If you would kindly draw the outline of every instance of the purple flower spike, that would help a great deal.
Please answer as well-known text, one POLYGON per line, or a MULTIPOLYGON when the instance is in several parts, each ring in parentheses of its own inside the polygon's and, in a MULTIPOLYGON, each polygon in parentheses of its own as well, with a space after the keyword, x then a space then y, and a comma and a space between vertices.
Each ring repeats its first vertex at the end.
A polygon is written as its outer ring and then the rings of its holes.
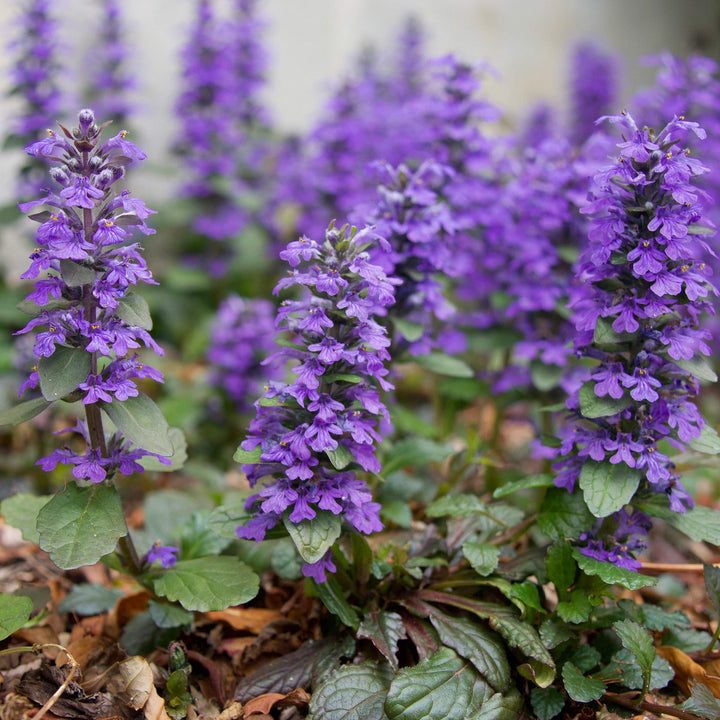
MULTIPOLYGON (((73 362, 85 360, 89 373, 70 394, 81 400, 87 412, 99 414, 98 404, 123 402, 140 394, 135 380, 145 378, 163 381, 160 373, 142 363, 133 351, 143 346, 163 354, 144 326, 151 319, 131 318, 119 310, 122 304, 131 304, 142 312, 142 300, 132 292, 139 282, 154 283, 132 232, 136 229, 145 235, 152 232, 144 222, 152 211, 126 191, 117 194, 113 185, 125 175, 123 167, 146 156, 127 139, 125 130, 104 142, 91 109, 80 110, 77 127, 70 131, 61 126, 61 133, 29 146, 26 152, 52 163, 55 176, 64 178, 64 187, 57 194, 49 192, 39 200, 20 204, 27 211, 44 204, 45 208, 31 217, 39 223, 36 239, 39 247, 31 256, 31 266, 23 277, 36 279, 34 289, 27 297, 43 309, 16 334, 35 333, 32 352, 38 363, 20 391, 38 386, 38 365, 54 359, 59 351, 73 362)), ((73 474, 79 483, 110 481, 116 473, 127 474, 144 471, 138 460, 149 453, 134 447, 118 435, 100 442, 96 433, 93 445, 83 454, 72 454, 68 461, 74 464, 73 474)), ((74 429, 89 443, 88 428, 82 421, 74 429)), ((53 468, 60 457, 54 454, 43 460, 43 467, 53 468)))
MULTIPOLYGON (((369 534, 382 528, 378 508, 357 469, 379 471, 374 447, 381 438, 378 428, 389 423, 388 412, 380 398, 378 386, 390 390, 385 364, 389 358, 385 329, 375 321, 394 300, 394 284, 380 268, 370 262, 368 252, 378 240, 371 231, 329 227, 323 243, 305 239, 283 255, 301 273, 281 286, 296 285, 304 292, 297 301, 284 301, 278 312, 277 327, 289 333, 293 345, 281 347, 272 357, 296 361, 293 383, 271 383, 255 405, 256 413, 240 450, 247 452, 261 450, 258 461, 242 465, 251 486, 264 476, 272 478, 258 493, 248 499, 246 506, 252 518, 237 530, 238 537, 259 540, 279 522, 298 523, 315 520, 320 512, 340 517, 358 532, 369 534), (306 322, 307 318, 317 316, 319 310, 327 322, 306 322), (335 278, 331 289, 324 280, 335 278)), ((302 572, 320 582, 335 569, 328 553, 322 560, 306 564, 302 572)))
POLYGON ((576 352, 600 363, 567 404, 574 410, 573 425, 563 430, 563 442, 557 456, 555 485, 573 491, 578 476, 589 508, 599 518, 595 528, 578 539, 582 554, 632 570, 640 567, 634 555, 646 546, 640 538, 650 529, 651 519, 633 507, 635 496, 626 499, 626 506, 605 518, 592 493, 609 478, 625 478, 644 499, 650 492, 662 496, 663 511, 685 513, 693 501, 684 489, 669 457, 657 449, 662 439, 681 449, 698 437, 706 423, 690 399, 697 394, 703 371, 696 377, 688 360, 700 361, 710 351, 707 332, 697 327, 702 314, 714 311, 708 299, 718 291, 703 272, 705 255, 712 254, 704 238, 713 228, 704 216, 694 180, 706 170, 701 163, 688 164, 684 142, 689 134, 703 135, 698 125, 677 116, 656 133, 638 125, 628 113, 606 118, 622 129, 624 137, 614 164, 596 173, 583 211, 589 216, 589 242, 578 262, 578 276, 584 283, 572 303, 577 330, 576 352))

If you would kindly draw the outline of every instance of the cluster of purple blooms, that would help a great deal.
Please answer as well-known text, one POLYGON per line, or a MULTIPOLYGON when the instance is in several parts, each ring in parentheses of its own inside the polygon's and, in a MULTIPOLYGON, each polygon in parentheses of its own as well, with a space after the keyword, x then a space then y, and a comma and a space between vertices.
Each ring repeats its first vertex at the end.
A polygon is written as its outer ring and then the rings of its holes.
MULTIPOLYGON (((357 232, 329 227, 321 244, 305 236, 287 245, 280 255, 294 269, 276 285, 276 292, 293 287, 305 289, 301 298, 282 301, 277 316, 277 327, 288 332, 293 341, 278 350, 275 357, 294 361, 293 383, 272 382, 256 404, 256 414, 240 447, 247 452, 260 448, 258 462, 242 465, 251 486, 266 477, 272 479, 245 503, 252 518, 237 530, 238 537, 260 541, 278 522, 298 523, 315 518, 318 512, 325 511, 343 517, 356 531, 367 534, 380 530, 379 504, 374 502, 366 484, 351 467, 351 463, 368 472, 379 472, 380 466, 375 454, 375 444, 382 439, 378 427, 390 421, 379 391, 393 389, 386 377, 390 342, 385 328, 377 321, 394 301, 395 281, 369 259, 368 251, 376 242, 387 247, 386 241, 367 229, 357 232)), ((336 571, 329 550, 322 559, 304 565, 303 573, 321 583, 327 571, 336 571)))
MULTIPOLYGON (((216 16, 212 0, 198 0, 196 21, 182 55, 183 91, 178 99, 177 109, 182 128, 177 150, 183 157, 189 179, 181 189, 183 196, 198 199, 201 209, 193 221, 194 232, 215 241, 225 241, 235 236, 252 221, 252 214, 237 202, 237 198, 256 191, 266 159, 267 148, 258 138, 261 129, 268 124, 267 113, 257 97, 263 85, 267 61, 259 40, 262 24, 255 15, 255 0, 236 0, 233 5, 233 14, 229 21, 216 16)), ((225 275, 231 255, 229 246, 224 245, 205 250, 195 257, 196 262, 206 265, 211 275, 225 275)))
POLYGON ((263 361, 275 350, 274 336, 275 332, 275 308, 271 301, 260 299, 248 299, 232 294, 220 304, 211 330, 207 356, 211 369, 210 384, 223 389, 239 413, 251 413, 255 399, 264 392, 264 385, 269 381, 281 379, 281 368, 263 361))
POLYGON ((447 330, 455 311, 447 299, 440 278, 458 276, 463 269, 457 262, 454 245, 455 219, 441 193, 453 173, 452 169, 428 160, 415 171, 404 165, 396 167, 380 162, 376 164, 380 182, 375 203, 357 208, 351 219, 355 222, 364 221, 374 226, 379 235, 386 239, 390 250, 377 249, 372 258, 386 273, 399 281, 391 316, 396 325, 395 345, 414 355, 425 354, 438 347, 451 351, 463 350, 462 336, 453 335, 447 330))
MULTIPOLYGON (((34 290, 26 297, 38 306, 39 312, 18 334, 35 332, 33 352, 37 364, 19 392, 39 384, 38 366, 60 352, 68 353, 68 362, 86 363, 88 377, 78 384, 73 399, 81 399, 88 412, 97 414, 104 403, 121 402, 138 395, 137 379, 163 380, 160 372, 144 363, 137 351, 144 345, 162 356, 163 352, 148 333, 150 327, 145 300, 131 291, 139 282, 154 283, 142 255, 141 245, 132 239, 134 229, 145 235, 155 233, 145 222, 153 211, 126 190, 117 193, 114 186, 125 174, 125 168, 145 159, 145 154, 126 138, 125 130, 103 141, 101 134, 105 125, 97 126, 92 110, 84 109, 78 115, 78 126, 71 131, 60 125, 60 132, 49 130, 46 138, 27 147, 25 151, 52 164, 50 174, 59 191, 46 190, 43 197, 19 205, 23 212, 44 208, 29 217, 40 224, 37 230, 37 249, 32 253, 30 267, 21 277, 35 280, 34 290)), ((82 455, 67 447, 56 450, 38 463, 48 472, 59 463, 73 466, 73 475, 80 481, 101 482, 115 473, 128 474, 143 471, 137 460, 150 453, 133 446, 118 434, 108 440, 94 432, 81 420, 73 430, 83 436, 89 446, 82 455)))
MULTIPOLYGON (((710 353, 709 332, 698 325, 704 313, 714 313, 711 297, 717 293, 702 255, 712 254, 701 234, 713 228, 703 213, 702 190, 692 181, 708 169, 682 144, 689 133, 703 139, 705 132, 698 124, 677 116, 657 133, 637 126, 628 113, 608 118, 624 132, 617 159, 595 176, 584 212, 590 216, 588 246, 580 258, 579 275, 588 290, 573 301, 577 352, 599 361, 585 386, 568 402, 576 421, 565 430, 555 484, 572 492, 581 476, 596 467, 606 474, 625 466, 626 475, 638 481, 634 497, 656 493, 666 497, 669 509, 682 514, 693 505, 669 457, 657 446, 662 440, 680 449, 699 437, 705 423, 692 398, 698 393, 697 364, 710 353), (590 411, 583 390, 589 387, 591 404, 602 399, 601 411, 590 411)), ((640 565, 633 555, 644 547, 643 538, 651 522, 630 501, 606 522, 600 517, 596 528, 581 538, 581 551, 589 556, 634 569, 640 565)))
MULTIPOLYGON (((53 0, 30 0, 19 18, 17 37, 9 47, 15 59, 11 72, 11 79, 14 95, 22 100, 23 104, 12 131, 24 145, 36 141, 45 129, 49 118, 58 117, 61 109, 61 96, 58 86, 60 67, 57 58, 58 51, 57 22, 53 15, 53 0)), ((29 162, 21 170, 18 192, 21 197, 26 198, 36 195, 41 189, 46 177, 46 171, 42 163, 29 162)))

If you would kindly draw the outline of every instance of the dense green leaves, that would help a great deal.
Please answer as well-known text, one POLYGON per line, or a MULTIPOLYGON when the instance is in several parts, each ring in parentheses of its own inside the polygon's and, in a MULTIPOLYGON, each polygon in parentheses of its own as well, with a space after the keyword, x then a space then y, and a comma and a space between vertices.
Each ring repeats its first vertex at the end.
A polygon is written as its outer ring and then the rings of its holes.
POLYGON ((0 642, 24 625, 30 617, 33 608, 33 604, 31 599, 27 597, 4 594, 0 594, 0 642))
POLYGON ((140 448, 163 456, 171 456, 173 452, 173 446, 169 436, 169 426, 162 413, 155 403, 146 394, 140 393, 136 396, 128 398, 123 402, 101 403, 101 407, 124 436, 140 448))
POLYGON ((367 662, 356 665, 345 665, 323 679, 313 692, 310 703, 308 720, 386 720, 384 705, 392 674, 388 666, 367 662))
POLYGON ((565 699, 561 692, 552 686, 547 688, 532 688, 530 695, 530 700, 533 710, 537 716, 538 720, 550 720, 560 713, 565 704, 565 699))
POLYGON ((573 585, 577 571, 577 565, 573 557, 572 550, 569 542, 565 541, 561 541, 552 545, 548 550, 546 556, 546 567, 548 575, 548 579, 555 584, 558 592, 563 593, 573 585))
POLYGON ((385 712, 390 720, 463 720, 482 707, 483 703, 493 695, 492 690, 472 666, 448 648, 441 648, 431 656, 421 661, 415 666, 401 670, 392 681, 385 702, 385 712))
POLYGON ((319 561, 326 553, 339 537, 341 533, 341 517, 329 511, 317 511, 315 518, 303 520, 298 523, 294 523, 285 515, 284 522, 285 526, 298 551, 306 563, 314 563, 319 561))
POLYGON ((70 483, 43 506, 38 515, 37 524, 40 545, 60 568, 69 569, 93 564, 114 550, 117 542, 127 531, 119 496, 115 487, 101 484, 81 488, 75 483, 70 483))
POLYGON ((228 556, 218 556, 179 561, 169 569, 161 571, 152 579, 154 589, 157 594, 170 600, 179 602, 185 609, 204 612, 222 610, 230 606, 248 602, 257 594, 259 587, 259 578, 250 568, 236 558, 228 556))
POLYGON ((598 518, 606 517, 619 510, 631 500, 640 484, 641 472, 623 463, 613 464, 607 461, 599 462, 587 459, 583 465, 580 475, 579 482, 588 509, 598 518))
POLYGON ((91 355, 82 348, 70 348, 56 345, 55 350, 51 356, 40 358, 37 364, 40 388, 44 398, 49 401, 57 400, 75 391, 80 383, 86 381, 91 370, 91 355))

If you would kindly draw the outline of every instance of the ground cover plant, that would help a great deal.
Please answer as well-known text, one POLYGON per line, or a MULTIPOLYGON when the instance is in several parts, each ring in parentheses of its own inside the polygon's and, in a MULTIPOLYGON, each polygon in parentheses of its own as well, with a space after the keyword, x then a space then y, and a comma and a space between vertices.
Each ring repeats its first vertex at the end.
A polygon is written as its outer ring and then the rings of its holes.
POLYGON ((2 465, 0 575, 0 715, 4 718, 296 718, 484 720, 642 717, 719 718, 720 515, 716 482, 720 447, 715 364, 717 136, 720 113, 718 66, 709 58, 659 56, 656 82, 617 107, 618 62, 599 47, 583 43, 570 56, 569 110, 531 107, 515 128, 482 95, 489 69, 454 57, 426 57, 421 26, 409 20, 389 56, 370 50, 338 85, 312 131, 292 138, 278 131, 260 99, 267 65, 259 7, 251 0, 235 0, 229 8, 199 0, 181 59, 177 198, 151 209, 129 188, 147 154, 135 142, 122 5, 103 2, 103 40, 113 60, 78 82, 77 108, 56 89, 60 64, 53 3, 31 0, 21 7, 13 91, 25 103, 5 149, 26 155, 17 179, 17 203, 1 211, 0 219, 27 234, 30 259, 21 277, 2 277, 3 337, 0 356, 2 465))

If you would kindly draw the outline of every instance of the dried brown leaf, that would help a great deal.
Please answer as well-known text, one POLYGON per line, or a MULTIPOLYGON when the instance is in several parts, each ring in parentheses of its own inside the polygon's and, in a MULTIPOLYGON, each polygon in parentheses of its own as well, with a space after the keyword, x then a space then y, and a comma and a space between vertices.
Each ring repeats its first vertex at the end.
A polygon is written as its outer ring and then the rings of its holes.
POLYGON ((171 720, 165 711, 164 702, 155 689, 153 672, 147 660, 139 656, 133 656, 119 663, 118 669, 122 683, 122 690, 128 697, 128 704, 136 710, 143 709, 145 720, 171 720))
POLYGON ((684 652, 676 648, 668 646, 657 647, 657 653, 669 662, 675 672, 675 681, 687 696, 691 694, 692 686, 696 683, 702 683, 710 689, 715 697, 720 698, 720 677, 708 673, 705 667, 695 662, 684 652))
POLYGON ((268 714, 274 705, 279 701, 284 699, 287 695, 280 693, 266 693, 252 699, 245 704, 244 711, 244 717, 247 718, 253 715, 264 715, 268 714))
POLYGON ((257 636, 268 624, 284 617, 278 610, 259 608, 229 608, 222 611, 205 612, 204 616, 210 620, 224 622, 228 624, 236 630, 250 632, 257 636))

